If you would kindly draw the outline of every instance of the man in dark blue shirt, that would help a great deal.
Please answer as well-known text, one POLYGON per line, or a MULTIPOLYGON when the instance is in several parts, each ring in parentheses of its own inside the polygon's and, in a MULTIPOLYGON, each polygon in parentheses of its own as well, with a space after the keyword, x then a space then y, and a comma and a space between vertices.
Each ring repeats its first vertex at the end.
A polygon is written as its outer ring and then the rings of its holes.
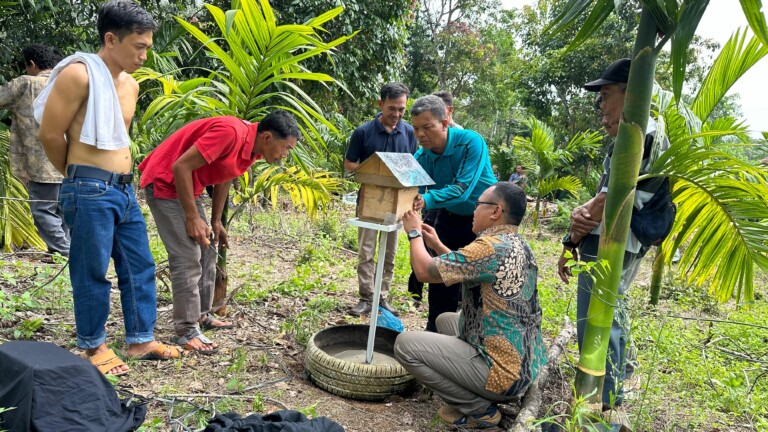
MULTIPOLYGON (((416 153, 417 143, 412 126, 402 120, 409 94, 408 88, 400 83, 389 83, 382 87, 378 104, 381 111, 375 118, 358 127, 352 134, 345 157, 344 166, 347 171, 354 172, 360 164, 377 151, 381 152, 416 153)), ((373 259, 376 248, 378 231, 365 228, 358 228, 359 253, 358 258, 358 274, 360 301, 350 310, 350 314, 358 316, 370 313, 374 288, 374 266, 373 259)), ((387 244, 382 281, 380 305, 397 316, 397 310, 390 305, 386 298, 391 283, 397 246, 397 231, 387 233, 387 244)))

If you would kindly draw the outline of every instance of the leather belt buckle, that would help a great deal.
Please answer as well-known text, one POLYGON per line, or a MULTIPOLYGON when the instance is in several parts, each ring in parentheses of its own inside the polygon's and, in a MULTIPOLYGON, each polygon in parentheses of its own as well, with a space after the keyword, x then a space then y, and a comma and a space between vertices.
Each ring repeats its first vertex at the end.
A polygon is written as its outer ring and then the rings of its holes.
POLYGON ((132 183, 134 177, 133 173, 128 173, 126 174, 120 174, 118 178, 118 183, 121 184, 128 184, 132 183))

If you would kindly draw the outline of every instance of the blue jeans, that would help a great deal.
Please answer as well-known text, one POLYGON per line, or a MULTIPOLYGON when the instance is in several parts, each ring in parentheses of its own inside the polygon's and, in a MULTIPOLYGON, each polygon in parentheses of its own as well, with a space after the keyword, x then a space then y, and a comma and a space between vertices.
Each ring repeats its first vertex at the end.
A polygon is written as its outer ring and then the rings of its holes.
POLYGON ((110 257, 114 259, 114 266, 117 273, 127 344, 136 344, 152 341, 157 312, 154 261, 149 249, 145 219, 139 209, 132 185, 81 177, 63 179, 59 198, 66 222, 71 228, 71 238, 69 264, 77 331, 77 344, 79 348, 90 349, 99 347, 106 339, 105 325, 109 314, 111 282, 106 278, 110 257))

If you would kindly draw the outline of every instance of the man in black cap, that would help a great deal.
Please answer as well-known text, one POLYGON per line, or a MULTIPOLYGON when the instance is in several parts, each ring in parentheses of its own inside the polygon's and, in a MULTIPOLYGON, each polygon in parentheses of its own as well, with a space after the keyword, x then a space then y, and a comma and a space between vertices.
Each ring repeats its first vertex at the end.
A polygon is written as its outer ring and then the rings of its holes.
MULTIPOLYGON (((623 382, 634 369, 627 363, 628 334, 628 321, 625 295, 638 272, 642 258, 647 250, 640 242, 631 230, 627 241, 622 273, 610 336, 602 398, 605 409, 623 404, 623 382)), ((596 261, 603 211, 607 193, 613 144, 611 144, 604 162, 604 173, 595 196, 589 201, 573 210, 571 217, 572 224, 569 232, 563 240, 563 252, 558 262, 558 274, 566 284, 571 274, 570 269, 565 265, 568 260, 565 256, 565 251, 570 251, 576 261, 581 253, 581 261, 592 262, 596 261)), ((592 92, 599 92, 596 103, 602 115, 602 125, 612 138, 616 137, 623 110, 629 72, 631 63, 630 59, 620 59, 609 65, 600 79, 585 84, 583 88, 592 92)), ((577 330, 579 347, 583 340, 593 280, 588 273, 580 273, 578 280, 577 303, 577 330)), ((650 121, 646 136, 640 174, 648 173, 652 164, 651 150, 654 145, 658 145, 662 151, 669 147, 669 142, 665 139, 659 143, 655 143, 655 123, 650 121)), ((638 209, 648 202, 658 187, 658 183, 638 182, 634 205, 638 209)))

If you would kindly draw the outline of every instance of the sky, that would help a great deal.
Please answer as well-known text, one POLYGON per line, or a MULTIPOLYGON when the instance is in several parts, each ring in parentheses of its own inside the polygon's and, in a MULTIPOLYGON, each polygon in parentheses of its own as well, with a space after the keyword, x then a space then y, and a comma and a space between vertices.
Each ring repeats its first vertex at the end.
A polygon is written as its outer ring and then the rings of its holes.
MULTIPOLYGON (((752 131, 768 131, 768 86, 765 85, 765 81, 768 76, 768 57, 765 57, 749 70, 730 90, 729 94, 739 93, 742 109, 746 123, 752 131)), ((698 27, 697 33, 701 36, 714 39, 723 45, 728 39, 737 27, 744 28, 749 27, 738 0, 711 0, 709 5, 698 27)))
MULTIPOLYGON (((768 76, 768 55, 751 68, 731 89, 728 94, 739 94, 744 119, 755 137, 759 136, 759 131, 768 131, 768 87, 765 83, 768 76)), ((709 5, 697 29, 697 34, 703 37, 713 39, 723 45, 730 37, 737 27, 743 28, 748 27, 747 22, 738 0, 710 0, 709 5)), ((501 0, 503 8, 516 8, 526 4, 533 4, 534 0, 501 0)), ((768 8, 764 8, 764 14, 768 8)))

